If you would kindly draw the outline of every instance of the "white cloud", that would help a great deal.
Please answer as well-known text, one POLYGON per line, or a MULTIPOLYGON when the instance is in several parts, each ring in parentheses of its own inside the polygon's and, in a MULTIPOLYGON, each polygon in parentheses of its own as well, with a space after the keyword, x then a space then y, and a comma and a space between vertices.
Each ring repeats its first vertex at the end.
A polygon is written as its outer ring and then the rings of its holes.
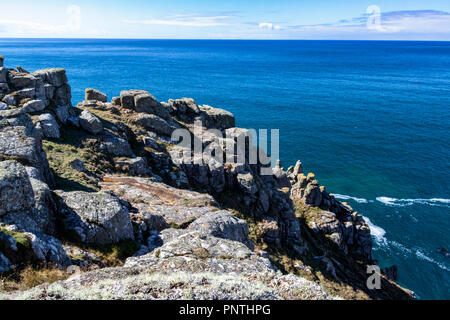
POLYGON ((223 21, 231 17, 227 16, 207 16, 185 15, 176 15, 169 19, 159 19, 137 20, 123 20, 124 23, 129 23, 151 25, 170 25, 175 26, 198 27, 204 27, 225 26, 229 24, 223 21))
POLYGON ((273 23, 263 22, 258 24, 258 27, 262 29, 275 30, 279 30, 282 28, 278 25, 274 25, 273 23))
POLYGON ((40 22, 19 20, 13 19, 0 19, 0 25, 4 25, 20 33, 30 32, 56 33, 75 32, 80 30, 81 10, 79 6, 75 5, 68 6, 66 11, 67 15, 67 20, 66 24, 62 25, 54 25, 40 22))

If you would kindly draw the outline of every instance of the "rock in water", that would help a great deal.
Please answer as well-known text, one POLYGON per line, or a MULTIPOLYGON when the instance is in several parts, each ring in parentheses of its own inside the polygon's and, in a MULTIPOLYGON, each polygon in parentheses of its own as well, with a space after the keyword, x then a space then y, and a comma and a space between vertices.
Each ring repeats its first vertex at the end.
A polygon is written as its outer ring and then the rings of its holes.
POLYGON ((98 134, 103 131, 103 126, 100 120, 100 119, 95 116, 88 110, 84 110, 81 114, 79 118, 79 120, 81 127, 90 133, 94 134, 98 134))

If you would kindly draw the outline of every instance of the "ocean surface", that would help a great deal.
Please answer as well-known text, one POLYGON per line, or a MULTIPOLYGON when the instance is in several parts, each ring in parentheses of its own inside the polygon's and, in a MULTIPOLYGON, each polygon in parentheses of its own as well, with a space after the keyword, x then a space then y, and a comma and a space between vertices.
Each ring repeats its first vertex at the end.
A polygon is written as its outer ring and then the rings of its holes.
POLYGON ((422 299, 450 299, 450 258, 438 253, 439 248, 450 249, 450 42, 278 41, 138 40, 0 40, 0 54, 5 55, 5 65, 12 67, 19 65, 28 70, 50 67, 61 67, 67 70, 75 104, 83 99, 85 87, 99 88, 110 97, 119 95, 121 90, 132 88, 149 90, 160 102, 171 98, 192 97, 199 103, 227 109, 235 114, 238 126, 258 129, 280 129, 280 157, 285 168, 301 159, 305 172, 314 172, 322 185, 367 218, 372 230, 374 246, 373 254, 382 267, 396 264, 399 268, 399 283, 412 290, 422 299))

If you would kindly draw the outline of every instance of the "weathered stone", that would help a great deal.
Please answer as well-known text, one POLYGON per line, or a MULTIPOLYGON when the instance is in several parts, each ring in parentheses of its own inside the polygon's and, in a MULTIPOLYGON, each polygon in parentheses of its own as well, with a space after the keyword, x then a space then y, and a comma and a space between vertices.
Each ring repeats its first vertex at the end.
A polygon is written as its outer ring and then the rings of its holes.
POLYGON ((34 196, 33 189, 24 166, 15 161, 0 161, 0 216, 4 215, 7 213, 15 211, 26 211, 31 209, 34 201, 34 196))
POLYGON ((40 172, 46 183, 50 186, 54 185, 53 177, 50 171, 46 155, 42 148, 41 136, 28 115, 19 115, 21 116, 8 118, 1 123, 0 128, 0 159, 16 159, 23 163, 37 168, 40 172))
POLYGON ((100 120, 95 116, 88 110, 86 108, 81 114, 79 118, 79 122, 82 128, 89 132, 93 134, 97 134, 103 131, 103 126, 100 120))
POLYGON ((246 222, 233 216, 229 211, 222 210, 220 211, 214 211, 206 214, 199 218, 189 225, 189 229, 194 230, 198 230, 216 237, 240 242, 244 244, 252 250, 254 246, 248 237, 249 233, 248 226, 246 222))
POLYGON ((71 89, 70 85, 66 84, 65 84, 60 87, 56 88, 53 99, 54 99, 54 103, 58 105, 65 105, 63 104, 71 105, 71 97, 72 99, 71 93, 71 89))
POLYGON ((231 128, 235 126, 235 119, 233 114, 223 109, 215 108, 205 105, 200 107, 200 109, 204 116, 204 122, 206 127, 209 128, 226 129, 231 128))
POLYGON ((106 152, 114 156, 122 156, 131 157, 133 154, 131 147, 128 142, 127 140, 113 136, 109 136, 111 137, 106 137, 102 143, 101 148, 106 150, 106 152))
POLYGON ((9 109, 7 104, 2 102, 0 102, 0 111, 3 110, 8 110, 9 109))
POLYGON ((23 106, 25 112, 30 113, 36 112, 44 110, 46 106, 44 101, 40 100, 32 100, 28 102, 23 106))
POLYGON ((134 238, 133 231, 128 209, 123 205, 119 199, 110 193, 106 192, 90 193, 78 191, 70 192, 56 191, 56 194, 61 198, 60 205, 66 216, 63 221, 65 230, 71 233, 73 237, 82 242, 87 243, 97 243, 101 244, 116 243, 122 240, 134 238))
POLYGON ((55 87, 60 87, 67 83, 68 81, 66 74, 66 72, 64 69, 56 68, 50 68, 48 69, 38 70, 32 73, 35 77, 38 77, 49 83, 55 87))
POLYGON ((79 159, 76 159, 70 162, 71 167, 78 171, 83 172, 86 170, 83 162, 79 159))
POLYGON ((61 242, 57 239, 51 236, 45 234, 41 234, 25 233, 29 239, 34 254, 37 259, 43 262, 52 262, 60 266, 66 266, 70 265, 70 260, 67 256, 65 251, 62 246, 61 242))
POLYGON ((121 91, 120 96, 120 103, 122 107, 129 109, 135 109, 135 105, 134 98, 136 95, 143 94, 148 94, 148 92, 141 90, 129 90, 125 91, 121 91))
POLYGON ((55 118, 50 113, 46 113, 39 116, 39 120, 44 137, 49 138, 55 139, 59 139, 60 137, 60 131, 59 126, 55 118))
POLYGON ((44 89, 45 97, 48 101, 49 100, 53 99, 55 91, 55 87, 53 85, 46 83, 44 85, 44 89))
POLYGON ((107 102, 107 95, 102 92, 96 89, 91 88, 87 88, 86 90, 85 88, 85 100, 94 100, 102 102, 107 102))
POLYGON ((55 109, 55 113, 57 118, 61 123, 66 124, 70 115, 70 111, 69 113, 70 107, 69 105, 58 105, 55 109))
POLYGON ((115 160, 115 164, 119 166, 120 170, 127 172, 129 175, 134 176, 139 176, 148 174, 150 170, 146 161, 145 158, 139 157, 135 157, 137 158, 119 159, 115 160))
POLYGON ((138 112, 144 112, 146 113, 153 114, 164 119, 168 119, 170 116, 169 112, 150 94, 148 93, 142 93, 144 94, 139 94, 134 97, 135 110, 138 112))
POLYGON ((9 73, 9 77, 8 81, 12 88, 16 89, 15 90, 32 87, 35 87, 36 81, 37 79, 33 75, 26 73, 12 71, 10 72, 9 73))
POLYGON ((162 216, 168 224, 179 226, 186 226, 194 220, 211 211, 217 210, 217 203, 210 195, 187 190, 177 189, 162 183, 155 182, 150 179, 133 177, 106 176, 102 185, 102 190, 109 190, 120 196, 120 198, 130 203, 138 212, 137 219, 145 213, 150 213, 162 216))
POLYGON ((167 121, 160 117, 156 115, 152 114, 147 114, 141 113, 136 116, 134 123, 145 128, 145 129, 153 131, 159 134, 170 136, 173 131, 173 130, 167 122, 167 121))

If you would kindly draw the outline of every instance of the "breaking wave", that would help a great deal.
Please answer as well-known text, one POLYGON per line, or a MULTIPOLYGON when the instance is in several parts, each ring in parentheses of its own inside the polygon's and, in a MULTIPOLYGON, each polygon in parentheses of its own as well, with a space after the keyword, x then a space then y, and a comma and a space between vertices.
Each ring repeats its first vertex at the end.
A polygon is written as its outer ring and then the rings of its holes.
POLYGON ((381 196, 383 197, 377 197, 376 200, 386 205, 393 206, 408 206, 416 204, 421 204, 435 206, 446 206, 446 207, 450 206, 450 199, 435 198, 427 199, 399 199, 387 197, 381 196))
POLYGON ((368 203, 369 201, 367 199, 354 197, 346 195, 336 194, 334 194, 334 196, 336 199, 343 200, 353 200, 359 203, 368 203))
POLYGON ((369 227, 371 234, 374 237, 377 244, 381 245, 385 245, 387 244, 387 240, 385 237, 386 231, 382 228, 372 223, 370 219, 366 217, 363 216, 363 218, 369 227))

